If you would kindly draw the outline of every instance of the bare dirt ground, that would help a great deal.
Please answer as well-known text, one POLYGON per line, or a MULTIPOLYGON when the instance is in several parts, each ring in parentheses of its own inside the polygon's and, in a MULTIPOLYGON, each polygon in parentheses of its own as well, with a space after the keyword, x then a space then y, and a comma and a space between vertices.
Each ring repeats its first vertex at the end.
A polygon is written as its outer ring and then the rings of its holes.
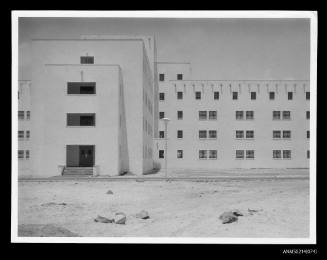
MULTIPOLYGON (((18 219, 19 225, 34 224, 55 225, 84 237, 115 237, 119 236, 128 237, 140 236, 147 237, 269 237, 279 237, 284 238, 309 236, 309 180, 292 179, 288 180, 263 180, 232 180, 199 182, 185 181, 111 181, 69 181, 47 182, 19 182, 18 207, 18 219), (124 212, 128 218, 125 225, 110 223, 98 223, 93 221, 97 216, 112 217, 117 212, 124 212), (224 224, 218 219, 221 213, 235 209, 239 210, 245 215, 239 217, 238 221, 230 224, 224 224), (143 209, 149 212, 150 219, 139 219, 134 215, 143 209), (252 215, 248 214, 248 209, 260 210, 252 215), (106 194, 109 189, 113 194, 106 194)), ((19 233, 23 236, 30 233, 19 233)))

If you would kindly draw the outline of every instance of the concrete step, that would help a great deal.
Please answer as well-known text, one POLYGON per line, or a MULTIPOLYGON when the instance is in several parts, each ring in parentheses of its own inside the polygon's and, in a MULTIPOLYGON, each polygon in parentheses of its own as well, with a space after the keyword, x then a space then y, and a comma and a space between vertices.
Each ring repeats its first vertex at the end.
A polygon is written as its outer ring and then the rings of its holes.
POLYGON ((63 172, 63 175, 67 176, 68 175, 81 175, 79 176, 86 175, 92 175, 93 173, 93 168, 91 167, 66 167, 63 172))

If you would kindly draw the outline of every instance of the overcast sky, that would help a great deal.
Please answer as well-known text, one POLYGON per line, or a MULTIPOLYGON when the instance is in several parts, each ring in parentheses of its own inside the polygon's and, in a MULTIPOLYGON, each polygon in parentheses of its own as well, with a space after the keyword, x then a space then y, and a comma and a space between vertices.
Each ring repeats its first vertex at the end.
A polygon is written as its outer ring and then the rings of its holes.
POLYGON ((78 37, 83 34, 136 35, 153 35, 156 39, 158 54, 158 61, 192 62, 193 79, 309 79, 310 57, 310 25, 308 19, 174 19, 128 18, 19 18, 20 79, 29 79, 30 57, 30 39, 35 38, 57 38, 78 37))

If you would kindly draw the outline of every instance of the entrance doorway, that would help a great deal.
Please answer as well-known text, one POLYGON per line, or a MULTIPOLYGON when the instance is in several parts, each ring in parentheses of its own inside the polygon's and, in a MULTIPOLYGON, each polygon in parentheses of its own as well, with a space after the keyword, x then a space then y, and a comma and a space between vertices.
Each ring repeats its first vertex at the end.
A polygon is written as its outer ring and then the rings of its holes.
POLYGON ((92 167, 94 166, 95 156, 95 146, 93 145, 67 145, 66 148, 66 166, 69 167, 92 167))

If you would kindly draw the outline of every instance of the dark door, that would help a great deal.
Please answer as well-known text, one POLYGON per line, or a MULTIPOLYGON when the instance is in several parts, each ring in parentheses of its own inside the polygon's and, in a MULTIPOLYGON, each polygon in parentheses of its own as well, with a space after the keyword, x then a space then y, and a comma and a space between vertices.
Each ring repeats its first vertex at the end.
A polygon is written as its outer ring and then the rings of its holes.
POLYGON ((94 165, 94 146, 92 145, 83 145, 79 146, 79 166, 82 167, 93 167, 94 165))

